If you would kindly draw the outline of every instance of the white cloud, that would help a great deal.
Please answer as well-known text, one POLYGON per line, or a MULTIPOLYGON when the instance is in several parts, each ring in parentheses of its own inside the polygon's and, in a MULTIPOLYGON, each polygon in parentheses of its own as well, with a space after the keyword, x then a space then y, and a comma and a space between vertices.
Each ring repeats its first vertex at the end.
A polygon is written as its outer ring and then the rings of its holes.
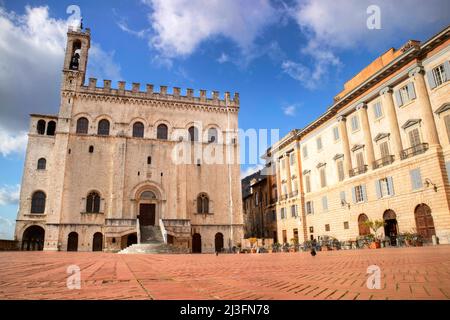
POLYGON ((19 199, 20 195, 20 185, 11 186, 7 185, 5 185, 0 187, 0 206, 18 204, 19 199))
POLYGON ((283 113, 288 116, 295 116, 296 112, 296 107, 298 106, 294 105, 290 105, 282 108, 283 109, 283 113))
MULTIPOLYGON (((27 6, 23 15, 18 15, 12 12, 8 12, 0 6, 0 99, 1 103, 0 114, 0 129, 7 132, 12 136, 19 135, 20 131, 27 130, 29 118, 29 113, 46 113, 53 114, 57 113, 59 105, 59 95, 60 83, 68 23, 63 20, 50 18, 48 7, 31 7, 27 6)), ((120 67, 113 62, 114 53, 106 53, 94 42, 91 46, 88 73, 98 72, 97 77, 111 77, 120 78, 120 67)))
POLYGON ((20 132, 17 134, 12 134, 3 130, 0 127, 0 155, 6 156, 12 153, 16 153, 20 154, 24 152, 26 149, 28 138, 26 132, 20 132))
POLYGON ((217 62, 221 64, 225 63, 229 61, 229 57, 226 53, 222 52, 220 56, 217 60, 217 62))
POLYGON ((195 51, 203 41, 216 38, 222 36, 232 40, 245 53, 252 51, 255 40, 267 25, 274 22, 277 16, 277 12, 271 5, 270 0, 255 0, 251 1, 229 0, 225 1, 219 0, 142 0, 152 8, 149 18, 154 33, 150 38, 150 45, 158 50, 163 57, 170 58, 189 55, 195 51))
POLYGON ((308 43, 301 49, 301 60, 307 59, 309 63, 295 62, 286 59, 282 66, 283 71, 309 89, 314 89, 326 78, 330 70, 334 70, 342 65, 337 54, 344 50, 379 49, 398 39, 400 35, 407 35, 430 28, 435 29, 438 23, 442 27, 447 24, 450 2, 446 0, 433 0, 429 1, 415 0, 350 0, 346 1, 324 0, 319 1, 307 0, 297 0, 297 6, 288 10, 298 25, 302 33, 306 35, 308 43), (367 20, 369 16, 366 9, 371 5, 376 5, 380 8, 381 16, 381 30, 372 30, 367 28, 367 20))
POLYGON ((247 167, 245 170, 241 171, 241 179, 242 179, 258 171, 263 169, 264 168, 264 164, 257 164, 259 165, 251 166, 247 167))

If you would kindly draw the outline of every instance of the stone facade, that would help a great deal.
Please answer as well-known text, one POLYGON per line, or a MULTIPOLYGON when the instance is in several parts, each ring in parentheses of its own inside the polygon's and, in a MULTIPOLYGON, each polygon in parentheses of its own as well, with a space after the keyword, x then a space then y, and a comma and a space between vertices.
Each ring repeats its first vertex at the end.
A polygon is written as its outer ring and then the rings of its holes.
POLYGON ((242 206, 240 182, 238 127, 239 96, 237 92, 232 99, 227 91, 223 100, 215 90, 210 98, 203 89, 197 97, 191 88, 182 96, 180 88, 173 88, 172 93, 163 85, 157 93, 150 84, 142 92, 138 83, 133 83, 131 90, 127 90, 125 82, 119 81, 117 90, 111 87, 111 81, 104 80, 104 87, 97 87, 97 79, 90 79, 85 86, 85 74, 90 44, 90 30, 69 29, 61 90, 61 103, 58 115, 31 115, 31 120, 15 236, 24 249, 38 248, 51 251, 66 250, 90 251, 94 250, 117 251, 139 240, 139 227, 143 222, 144 215, 167 233, 167 238, 175 245, 192 248, 192 238, 196 239, 197 252, 214 252, 217 238, 220 232, 225 249, 232 246, 243 237, 242 206))
POLYGON ((276 167, 276 177, 278 188, 277 216, 278 234, 283 235, 279 242, 288 242, 298 234, 301 241, 331 236, 343 241, 352 240, 365 233, 360 222, 368 219, 385 221, 384 235, 393 239, 401 232, 419 232, 430 242, 434 234, 441 243, 450 243, 450 186, 449 182, 450 168, 450 28, 447 28, 424 43, 410 41, 400 50, 390 50, 345 84, 343 91, 336 96, 334 103, 322 116, 301 130, 294 130, 269 149, 266 155, 272 159, 267 163, 276 167), (299 206, 299 215, 291 215, 291 206, 299 206))

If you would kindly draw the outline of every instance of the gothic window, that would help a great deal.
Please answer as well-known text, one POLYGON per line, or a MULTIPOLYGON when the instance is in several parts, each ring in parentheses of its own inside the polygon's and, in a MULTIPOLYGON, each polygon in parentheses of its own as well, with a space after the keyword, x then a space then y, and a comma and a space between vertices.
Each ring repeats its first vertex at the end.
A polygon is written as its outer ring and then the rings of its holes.
POLYGON ((217 142, 218 133, 216 128, 210 128, 208 131, 208 142, 211 143, 217 142))
POLYGON ((188 129, 189 135, 189 139, 191 142, 195 142, 198 141, 198 129, 195 127, 193 126, 188 129))
POLYGON ((47 130, 47 135, 49 136, 53 136, 55 135, 56 127, 56 122, 54 121, 50 121, 49 123, 48 121, 47 130))
POLYGON ((31 213, 39 214, 43 214, 45 212, 46 196, 44 192, 40 191, 36 191, 32 196, 31 211, 31 213))
POLYGON ((110 124, 108 120, 104 119, 103 119, 99 122, 98 127, 98 135, 108 136, 109 134, 110 128, 110 124))
POLYGON ((70 63, 69 69, 72 70, 78 70, 79 68, 79 64, 81 49, 81 42, 78 40, 76 40, 73 45, 72 51, 73 53, 70 63))
POLYGON ((88 119, 84 117, 77 119, 76 133, 81 134, 86 134, 88 133, 88 129, 89 123, 88 119))
POLYGON ((168 138, 168 129, 167 125, 163 124, 159 124, 157 128, 157 139, 162 140, 167 140, 168 138))
POLYGON ((45 170, 46 168, 46 159, 44 158, 40 158, 38 161, 37 165, 37 169, 40 170, 45 170))
POLYGON ((86 203, 86 212, 89 213, 99 213, 100 211, 100 197, 98 193, 96 192, 92 192, 87 196, 86 203))
POLYGON ((139 138, 143 138, 144 136, 144 125, 140 122, 135 122, 133 126, 133 137, 139 138))
POLYGON ((205 214, 209 213, 209 199, 207 195, 203 193, 197 197, 197 213, 201 214, 205 214))
POLYGON ((40 135, 44 135, 45 133, 46 122, 43 120, 39 120, 37 123, 37 133, 40 135))

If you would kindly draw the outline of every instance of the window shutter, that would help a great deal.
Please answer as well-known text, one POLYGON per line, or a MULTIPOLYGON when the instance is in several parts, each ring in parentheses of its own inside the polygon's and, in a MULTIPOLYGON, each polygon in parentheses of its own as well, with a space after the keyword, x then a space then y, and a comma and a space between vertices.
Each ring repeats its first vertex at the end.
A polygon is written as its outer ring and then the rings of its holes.
POLYGON ((412 186, 413 190, 420 189, 422 186, 421 176, 420 169, 415 169, 410 172, 412 186))
POLYGON ((314 208, 313 201, 310 202, 311 210, 312 215, 314 212, 314 208))
POLYGON ((304 209, 306 214, 309 214, 308 209, 307 202, 305 202, 304 209))
POLYGON ((395 193, 394 189, 393 180, 392 176, 388 177, 387 178, 388 184, 390 195, 395 195, 395 193))
POLYGON ((436 83, 433 75, 433 70, 431 70, 427 72, 427 77, 430 88, 433 89, 436 87, 436 83))
POLYGON ((341 191, 340 194, 340 199, 344 201, 346 200, 346 196, 345 191, 341 191))
POLYGON ((378 181, 375 181, 375 187, 376 191, 377 199, 380 199, 382 197, 381 190, 380 180, 376 180, 378 181))
POLYGON ((450 161, 449 161, 447 162, 446 163, 446 168, 448 180, 449 184, 450 182, 450 161))
POLYGON ((352 190, 352 197, 353 203, 356 203, 356 194, 355 187, 353 187, 352 190))
POLYGON ((400 92, 401 91, 397 90, 394 95, 395 95, 396 101, 398 107, 402 106, 403 104, 401 97, 400 92))
POLYGON ((322 205, 324 210, 328 210, 328 207, 327 198, 325 195, 322 199, 322 205))
POLYGON ((450 61, 446 61, 444 64, 445 76, 445 81, 449 81, 450 79, 450 61))
POLYGON ((367 202, 368 200, 367 198, 366 185, 362 185, 361 188, 362 186, 362 192, 364 201, 367 202))
POLYGON ((413 82, 409 82, 407 86, 408 88, 408 93, 410 100, 412 100, 416 98, 415 87, 414 89, 414 84, 413 82))

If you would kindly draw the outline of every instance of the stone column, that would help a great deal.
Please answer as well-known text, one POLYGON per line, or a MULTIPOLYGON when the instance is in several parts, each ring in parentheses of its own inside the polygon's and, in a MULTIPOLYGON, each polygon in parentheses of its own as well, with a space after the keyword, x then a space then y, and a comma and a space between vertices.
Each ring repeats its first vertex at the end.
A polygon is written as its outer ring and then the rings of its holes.
POLYGON ((386 115, 388 119, 390 131, 390 135, 392 139, 391 149, 396 159, 400 159, 400 155, 403 149, 400 133, 400 129, 399 126, 393 98, 393 93, 392 88, 388 87, 384 87, 380 92, 381 100, 382 107, 383 105, 386 112, 386 115))
POLYGON ((424 132, 423 132, 425 140, 424 142, 429 143, 430 146, 436 145, 440 144, 432 110, 432 108, 428 93, 425 82, 424 76, 424 72, 423 67, 417 67, 408 74, 414 81, 414 85, 416 93, 417 104, 420 109, 421 117, 424 124, 424 132))
POLYGON ((278 159, 275 161, 276 169, 276 174, 277 192, 277 201, 280 201, 281 199, 281 194, 282 190, 281 183, 281 169, 280 171, 281 163, 282 159, 278 159))
POLYGON ((350 150, 350 146, 348 136, 346 124, 346 117, 344 116, 339 116, 338 118, 339 128, 340 134, 342 141, 344 156, 344 165, 345 175, 348 176, 349 172, 352 168, 352 162, 350 150))
POLYGON ((372 168, 373 163, 375 159, 371 132, 369 122, 367 110, 367 105, 364 103, 360 103, 356 108, 356 109, 360 116, 361 120, 361 125, 363 132, 367 159, 367 164, 369 168, 372 168))
POLYGON ((290 154, 288 153, 286 153, 284 158, 286 171, 286 178, 288 197, 292 192, 292 183, 291 179, 290 162, 290 154))

